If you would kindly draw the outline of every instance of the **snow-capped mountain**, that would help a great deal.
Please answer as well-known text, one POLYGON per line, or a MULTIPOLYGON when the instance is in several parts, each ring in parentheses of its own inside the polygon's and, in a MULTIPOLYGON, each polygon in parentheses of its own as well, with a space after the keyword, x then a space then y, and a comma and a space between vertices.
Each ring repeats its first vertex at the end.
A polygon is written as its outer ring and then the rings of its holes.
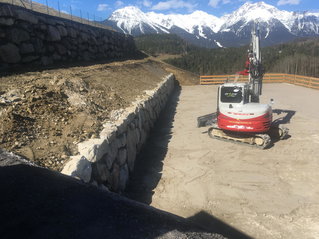
POLYGON ((166 15, 153 12, 144 13, 136 7, 131 6, 116 10, 104 23, 122 32, 136 36, 143 34, 158 33, 174 33, 194 44, 209 47, 219 47, 238 46, 247 44, 250 40, 250 34, 253 23, 258 22, 263 39, 262 41, 263 45, 270 45, 291 40, 298 37, 311 36, 319 36, 319 13, 305 12, 300 13, 294 12, 282 11, 273 6, 262 2, 256 3, 246 3, 230 14, 225 15, 219 18, 202 11, 196 11, 190 14, 172 14, 166 15))
POLYGON ((112 14, 107 20, 108 24, 125 33, 133 35, 137 35, 151 33, 170 33, 165 27, 153 21, 148 15, 143 12, 137 7, 130 6, 114 11, 112 14))

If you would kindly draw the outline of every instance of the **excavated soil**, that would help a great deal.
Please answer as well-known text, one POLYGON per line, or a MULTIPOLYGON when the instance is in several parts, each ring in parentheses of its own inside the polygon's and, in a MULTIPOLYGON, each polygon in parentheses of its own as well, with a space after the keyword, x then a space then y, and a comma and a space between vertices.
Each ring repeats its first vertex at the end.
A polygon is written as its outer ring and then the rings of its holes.
POLYGON ((169 72, 174 72, 182 84, 195 84, 199 77, 150 59, 144 59, 87 66, 71 67, 30 72, 0 77, 0 147, 23 156, 41 166, 60 171, 68 157, 77 153, 77 143, 93 137, 97 137, 105 121, 110 120, 112 111, 128 107, 137 97, 142 95, 145 90, 153 89, 169 72))

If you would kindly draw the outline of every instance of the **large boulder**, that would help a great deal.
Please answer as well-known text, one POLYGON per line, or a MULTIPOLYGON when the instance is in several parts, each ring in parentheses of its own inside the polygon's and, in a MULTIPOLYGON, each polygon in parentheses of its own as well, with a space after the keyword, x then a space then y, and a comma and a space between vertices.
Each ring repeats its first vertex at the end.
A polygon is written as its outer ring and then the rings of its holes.
POLYGON ((48 36, 47 40, 50 41, 59 41, 61 40, 61 36, 60 33, 57 28, 53 26, 49 26, 48 29, 48 36))
POLYGON ((19 44, 22 42, 26 41, 30 39, 30 36, 28 32, 22 29, 17 28, 13 28, 12 30, 11 28, 11 38, 14 43, 19 44))
POLYGON ((4 18, 0 17, 0 25, 11 26, 14 24, 14 19, 12 18, 4 18))
POLYGON ((71 176, 82 180, 85 182, 89 182, 91 178, 92 170, 91 163, 84 157, 78 156, 74 156, 64 167, 62 171, 63 174, 71 176))
POLYGON ((33 53, 35 50, 33 44, 29 43, 22 43, 20 47, 20 50, 21 54, 26 54, 33 53))
POLYGON ((6 63, 16 63, 20 62, 21 58, 19 51, 19 48, 15 45, 11 43, 9 43, 2 46, 0 46, 0 56, 2 61, 6 63))

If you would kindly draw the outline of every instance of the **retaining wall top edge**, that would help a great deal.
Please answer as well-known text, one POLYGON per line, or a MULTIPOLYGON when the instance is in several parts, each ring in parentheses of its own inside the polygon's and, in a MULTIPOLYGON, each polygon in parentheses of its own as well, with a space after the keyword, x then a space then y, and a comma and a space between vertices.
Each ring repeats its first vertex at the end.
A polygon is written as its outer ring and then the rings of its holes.
MULTIPOLYGON (((117 116, 115 120, 106 121, 109 127, 112 125, 113 127, 117 127, 120 126, 123 121, 123 117, 135 112, 139 106, 141 106, 147 101, 154 96, 157 91, 162 87, 164 86, 167 81, 171 80, 171 79, 173 75, 171 72, 169 75, 163 77, 163 80, 159 82, 155 88, 151 90, 145 90, 146 95, 139 96, 133 103, 132 101, 132 105, 120 111, 118 116, 117 116), (147 92, 154 92, 151 94, 147 94, 147 92)), ((115 111, 119 111, 119 110, 115 110, 115 111)))

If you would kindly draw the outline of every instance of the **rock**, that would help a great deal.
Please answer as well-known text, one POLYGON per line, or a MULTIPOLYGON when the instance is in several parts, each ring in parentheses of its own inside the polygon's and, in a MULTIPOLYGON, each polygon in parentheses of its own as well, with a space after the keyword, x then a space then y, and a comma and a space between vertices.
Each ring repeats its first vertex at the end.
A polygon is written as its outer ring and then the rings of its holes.
POLYGON ((11 26, 14 24, 14 19, 10 18, 2 18, 1 16, 0 21, 0 25, 11 26))
POLYGON ((119 147, 121 148, 125 146, 126 146, 127 138, 126 137, 126 133, 122 133, 118 138, 119 142, 119 147))
POLYGON ((118 153, 117 157, 117 161, 119 164, 121 166, 125 164, 127 159, 127 150, 124 148, 123 148, 119 150, 118 153))
POLYGON ((82 59, 86 61, 89 61, 93 59, 93 55, 88 51, 84 51, 82 54, 82 59))
POLYGON ((94 178, 95 179, 99 181, 97 182, 104 183, 110 183, 111 179, 111 174, 107 166, 105 161, 103 160, 99 160, 99 161, 95 163, 93 168, 94 174, 93 172, 94 178))
POLYGON ((41 57, 41 64, 45 66, 48 65, 52 64, 53 62, 53 61, 50 57, 46 56, 42 56, 44 57, 41 57))
POLYGON ((129 179, 129 170, 127 165, 126 163, 123 167, 122 166, 120 170, 119 183, 119 191, 121 191, 121 192, 125 190, 127 183, 129 179))
POLYGON ((112 171, 111 188, 114 191, 118 191, 119 187, 120 173, 120 169, 119 165, 115 164, 114 165, 112 171))
POLYGON ((107 154, 113 156, 114 159, 116 155, 117 154, 113 155, 112 150, 107 140, 101 139, 90 139, 90 140, 82 142, 78 144, 78 150, 80 154, 84 156, 91 162, 96 162, 106 155, 107 154))
POLYGON ((2 61, 6 63, 18 63, 21 59, 21 58, 18 47, 15 45, 11 43, 8 43, 8 44, 0 46, 0 56, 2 61))
POLYGON ((71 38, 76 38, 77 37, 77 33, 76 32, 73 28, 69 27, 67 28, 68 34, 71 38))
POLYGON ((114 124, 108 123, 104 123, 103 126, 104 128, 100 134, 100 137, 103 138, 109 142, 112 142, 116 137, 116 126, 114 124))
POLYGON ((82 32, 80 35, 80 36, 82 40, 82 41, 87 42, 88 42, 89 36, 88 34, 82 32))
POLYGON ((13 17, 13 14, 11 9, 10 6, 6 5, 2 5, 4 6, 1 6, 0 11, 0 16, 8 16, 13 17))
POLYGON ((37 24, 38 23, 38 19, 35 15, 30 12, 23 10, 16 10, 16 12, 18 16, 19 19, 29 22, 33 24, 37 24))
POLYGON ((58 25, 57 28, 62 38, 63 37, 64 37, 68 35, 68 31, 67 30, 64 26, 60 25, 58 25))
POLYGON ((56 53, 54 53, 53 56, 52 56, 54 61, 56 61, 61 60, 61 56, 56 53))
POLYGON ((32 44, 30 43, 22 43, 20 47, 20 53, 23 54, 33 53, 35 50, 32 44))
POLYGON ((45 31, 47 30, 47 25, 45 24, 38 24, 40 25, 36 25, 38 26, 40 30, 45 31))
POLYGON ((91 178, 92 169, 91 164, 85 157, 81 156, 73 156, 75 157, 71 157, 71 159, 64 167, 61 173, 74 177, 78 178, 84 181, 85 182, 89 182, 91 178))
POLYGON ((25 56, 27 57, 23 57, 22 60, 23 63, 28 63, 36 60, 39 59, 39 56, 25 56))
POLYGON ((98 188, 103 191, 106 192, 110 192, 108 188, 109 187, 104 186, 106 185, 100 184, 98 188))
POLYGON ((101 161, 107 162, 106 163, 107 167, 110 171, 112 167, 115 160, 115 157, 111 157, 109 154, 105 154, 101 159, 101 161))
POLYGON ((24 30, 16 28, 12 28, 10 32, 12 41, 17 44, 21 44, 19 43, 26 41, 30 39, 30 36, 28 32, 24 30))
POLYGON ((43 53, 45 50, 45 48, 42 40, 37 38, 32 38, 31 40, 33 44, 34 48, 37 53, 43 53))
POLYGON ((6 32, 2 29, 0 29, 0 38, 5 38, 6 36, 6 32))
POLYGON ((134 168, 134 166, 136 155, 136 146, 137 142, 136 135, 134 131, 135 130, 128 130, 127 135, 127 152, 128 156, 127 161, 128 159, 128 164, 130 172, 132 172, 134 168))
POLYGON ((18 101, 22 100, 21 99, 21 95, 19 91, 20 90, 11 90, 6 93, 1 95, 0 98, 0 102, 3 103, 10 103, 18 101))
POLYGON ((67 49, 61 44, 57 44, 55 45, 57 52, 61 55, 65 55, 67 53, 67 49))
POLYGON ((61 40, 61 36, 59 32, 56 27, 52 26, 48 26, 48 36, 47 40, 50 41, 59 41, 61 40))

